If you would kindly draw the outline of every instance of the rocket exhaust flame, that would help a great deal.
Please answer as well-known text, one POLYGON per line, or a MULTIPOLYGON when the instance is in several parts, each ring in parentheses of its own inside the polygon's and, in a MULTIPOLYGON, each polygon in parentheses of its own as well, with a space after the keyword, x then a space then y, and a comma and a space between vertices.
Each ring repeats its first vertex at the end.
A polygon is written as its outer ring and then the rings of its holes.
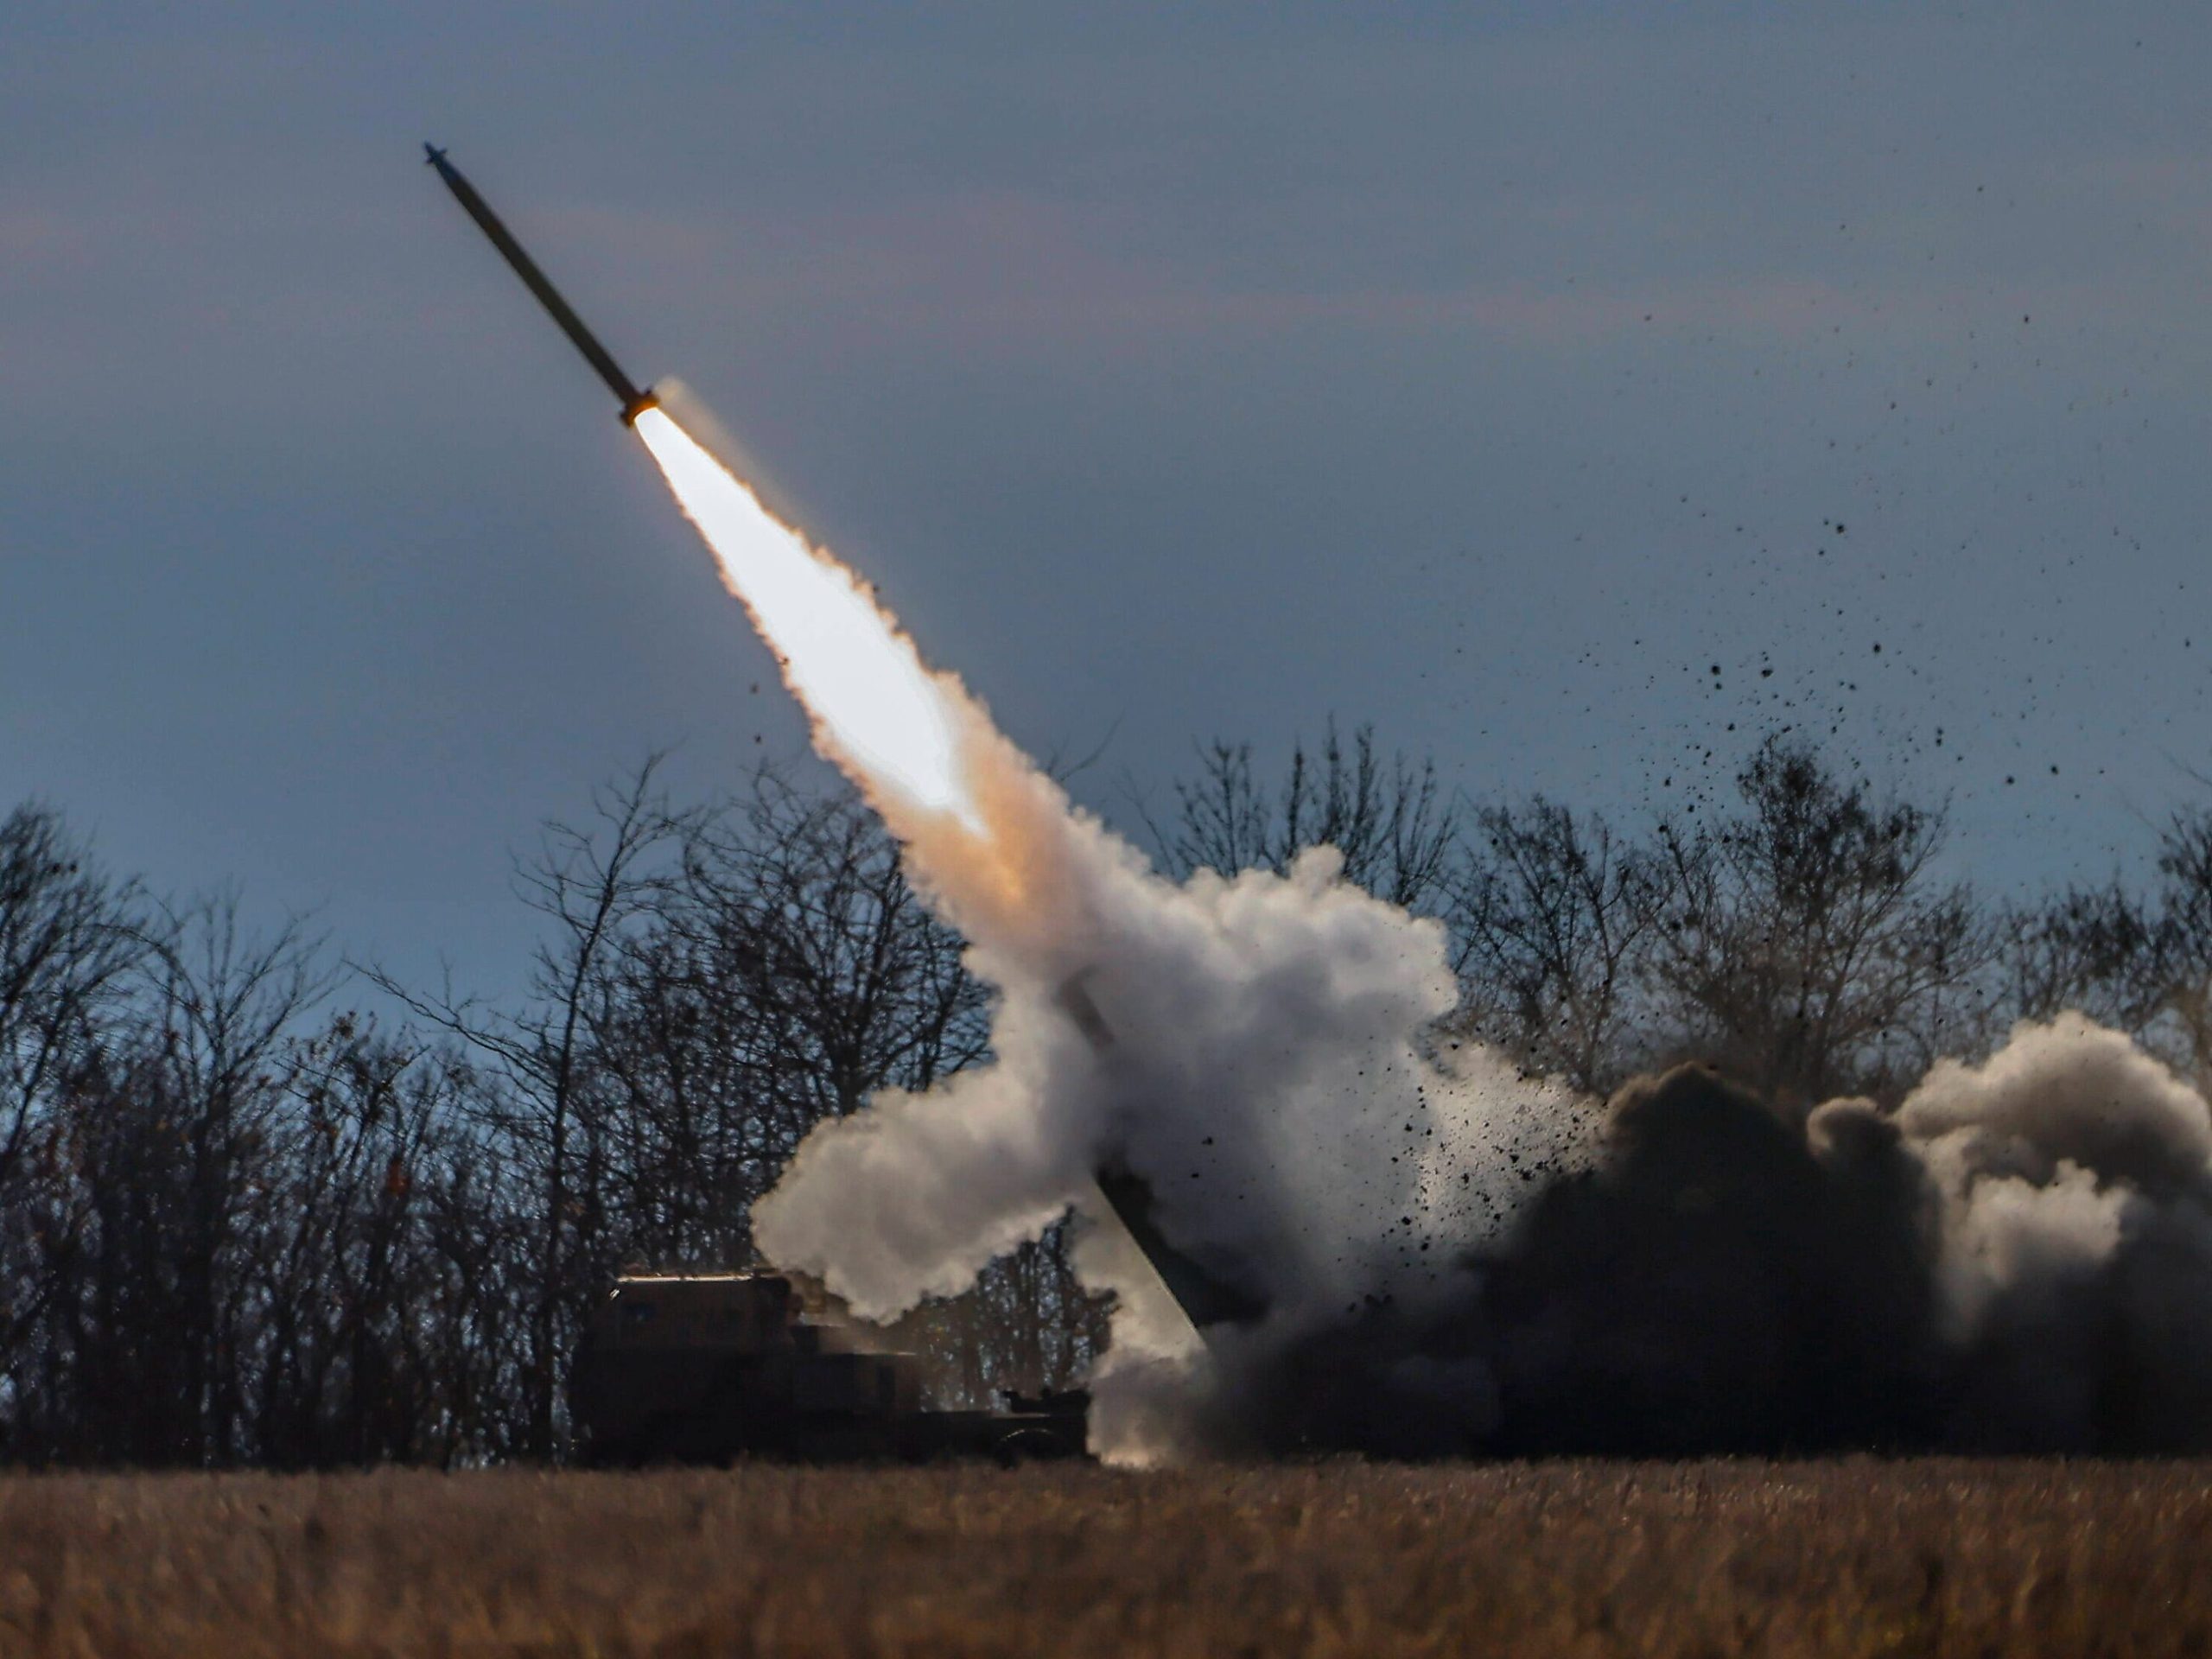
POLYGON ((820 746, 867 783, 893 791, 911 808, 953 817, 974 833, 983 834, 985 825, 965 780, 952 693, 921 661, 913 643, 880 607, 860 580, 768 512, 751 489, 728 472, 659 407, 647 407, 633 422, 683 508, 715 555, 727 587, 743 601, 813 721, 820 746))
MULTIPOLYGON (((924 666, 912 642, 880 608, 858 579, 767 512, 753 492, 723 467, 623 371, 443 149, 426 143, 426 158, 465 210, 617 397, 624 421, 643 437, 682 505, 715 555, 727 586, 744 601, 814 721, 817 743, 862 782, 897 796, 896 805, 949 817, 980 835, 983 821, 964 782, 954 706, 958 696, 924 666)), ((908 839, 922 827, 903 813, 900 829, 908 839)))

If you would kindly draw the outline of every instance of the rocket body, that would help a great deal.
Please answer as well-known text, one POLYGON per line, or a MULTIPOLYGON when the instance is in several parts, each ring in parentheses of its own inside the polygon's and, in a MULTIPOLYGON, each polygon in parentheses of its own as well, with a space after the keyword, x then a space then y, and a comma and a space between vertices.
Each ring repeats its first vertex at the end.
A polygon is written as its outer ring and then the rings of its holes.
POLYGON ((447 158, 445 151, 425 143, 426 157, 467 213, 613 393, 621 405, 621 418, 626 426, 657 402, 650 389, 641 390, 628 377, 569 306, 467 180, 447 158))

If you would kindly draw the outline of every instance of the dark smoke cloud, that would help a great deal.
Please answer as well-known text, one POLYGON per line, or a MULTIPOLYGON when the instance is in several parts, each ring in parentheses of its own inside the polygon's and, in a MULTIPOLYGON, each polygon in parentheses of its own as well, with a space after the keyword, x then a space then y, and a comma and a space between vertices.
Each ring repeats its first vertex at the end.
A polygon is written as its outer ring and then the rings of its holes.
POLYGON ((1212 1416, 1217 1443, 1250 1450, 1350 1449, 1385 1454, 1798 1452, 1852 1448, 2133 1452, 2196 1450, 2212 1443, 2212 1120, 2201 1096, 2120 1035, 2073 1017, 2023 1030, 1984 1067, 1943 1061, 1893 1116, 1857 1099, 1794 1114, 1698 1065, 1630 1082, 1610 1103, 1595 1162, 1550 1182, 1502 1245, 1463 1255, 1424 1302, 1368 1302, 1270 1351, 1223 1344, 1212 1416))

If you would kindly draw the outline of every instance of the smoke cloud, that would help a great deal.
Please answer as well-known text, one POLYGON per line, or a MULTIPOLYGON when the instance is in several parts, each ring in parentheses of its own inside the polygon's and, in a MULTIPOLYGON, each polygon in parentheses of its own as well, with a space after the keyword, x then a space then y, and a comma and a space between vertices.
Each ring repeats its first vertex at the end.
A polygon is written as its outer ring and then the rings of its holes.
POLYGON ((1940 1062, 1892 1114, 1856 1099, 1796 1113, 1694 1065, 1629 1084, 1604 1108, 1439 1033, 1457 998, 1443 931, 1347 883, 1334 850, 1310 850, 1287 870, 1163 879, 1012 747, 957 679, 931 671, 861 582, 781 520, 659 410, 638 428, 812 714, 818 746, 851 774, 897 837, 916 887, 969 942, 969 965, 996 990, 990 1063, 817 1128, 753 1216, 755 1240, 779 1264, 818 1275, 869 1318, 964 1288, 989 1261, 1077 1212, 1079 1273, 1115 1299, 1111 1351, 1094 1382, 1096 1449, 1125 1461, 1307 1447, 1421 1456, 1484 1451, 1751 1452, 1865 1446, 2118 1450, 2202 1448, 2212 1430, 2212 1115, 2202 1096, 2125 1038, 2075 1016, 2021 1027, 1986 1065, 1940 1062), (1239 1310, 1201 1342, 1098 1188, 1101 1174, 1141 1184, 1152 1229, 1239 1310))
POLYGON ((1501 1237, 1543 1174, 1571 1161, 1589 1116, 1567 1092, 1523 1078, 1485 1049, 1436 1043, 1431 1033, 1457 1001, 1442 930, 1348 885, 1332 849, 1310 851, 1288 871, 1166 880, 991 734, 980 733, 970 762, 993 836, 979 842, 938 824, 915 824, 907 857, 924 892, 973 942, 970 964, 998 989, 990 1063, 919 1095, 892 1094, 811 1135, 755 1217, 756 1238, 772 1261, 821 1274, 865 1317, 891 1317, 925 1296, 963 1290, 987 1262, 1075 1210, 1085 1223, 1077 1264, 1087 1284, 1116 1295, 1111 1356, 1095 1387, 1101 1449, 1136 1460, 1237 1439, 1226 1402, 1290 1341, 1370 1306, 1418 1306, 1452 1281, 1455 1259, 1501 1237), (1107 1166, 1142 1179, 1161 1234, 1264 1313, 1255 1329, 1218 1332, 1205 1352, 1147 1263, 1101 1202, 1094 1175, 1107 1166))
POLYGON ((1287 871, 1166 880, 980 724, 971 753, 995 842, 921 825, 909 845, 918 880, 974 944, 973 965, 999 989, 992 1064, 817 1130, 758 1215, 758 1237, 772 1259, 819 1273, 872 1317, 963 1288, 986 1262, 1074 1210, 1089 1227, 1077 1261, 1087 1284, 1116 1295, 1112 1351, 1096 1381, 1097 1449, 1123 1461, 1333 1448, 1409 1457, 1475 1452, 1805 1451, 1847 1447, 2152 1451, 2212 1444, 2212 1113, 2199 1093, 2123 1036, 2075 1016, 2022 1027, 1983 1065, 1942 1061, 1893 1112, 1856 1099, 1793 1112, 1695 1065, 1631 1083, 1602 1107, 1437 1033, 1455 998, 1441 931, 1345 883, 1333 851, 1313 850, 1287 871), (1265 1313, 1198 1339, 1140 1252, 1100 1203, 1093 1173, 1105 1166, 1142 1177, 1160 1234, 1265 1313), (1111 1036, 1085 1035, 1083 1003, 1111 1036))
POLYGON ((1941 1061, 1893 1115, 1862 1100, 1833 1101, 1800 1119, 1700 1066, 1631 1082, 1610 1103, 1587 1166, 1552 1179, 1506 1238, 1459 1260, 1448 1291, 1414 1309, 1377 1307, 1306 1336, 1246 1375, 1224 1412, 1257 1427, 1262 1443, 1395 1452, 1787 1452, 1849 1448, 2134 1452, 2198 1450, 2212 1443, 2212 1118, 2202 1096, 2122 1035, 2072 1015, 2020 1028, 1985 1065, 1941 1061))

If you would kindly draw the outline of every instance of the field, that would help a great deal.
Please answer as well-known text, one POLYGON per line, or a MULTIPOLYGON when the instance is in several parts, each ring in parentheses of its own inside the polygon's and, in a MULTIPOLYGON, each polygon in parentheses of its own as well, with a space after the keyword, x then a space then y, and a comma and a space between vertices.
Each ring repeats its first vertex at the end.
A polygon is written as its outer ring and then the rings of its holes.
POLYGON ((663 1472, 640 1475, 385 1472, 347 1476, 22 1476, 0 1479, 0 1653, 244 1658, 263 1655, 1580 1654, 2182 1654, 2212 1647, 2212 1465, 1942 1461, 1405 1467, 1338 1463, 1143 1475, 1086 1468, 663 1472))

